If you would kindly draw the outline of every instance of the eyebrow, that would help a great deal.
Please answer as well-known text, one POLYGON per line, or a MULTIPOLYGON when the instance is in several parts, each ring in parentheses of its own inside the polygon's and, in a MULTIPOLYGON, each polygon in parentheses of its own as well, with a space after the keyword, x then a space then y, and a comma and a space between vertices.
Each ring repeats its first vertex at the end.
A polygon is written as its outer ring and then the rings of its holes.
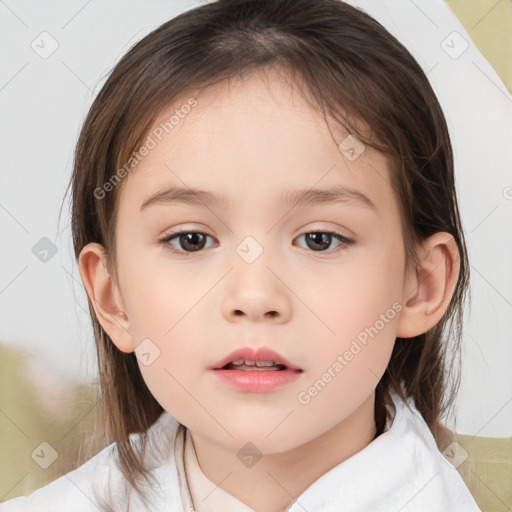
MULTIPOLYGON (((345 186, 338 185, 325 189, 303 189, 285 192, 281 197, 281 201, 286 205, 293 204, 297 206, 308 206, 326 204, 355 202, 364 207, 369 208, 377 212, 377 207, 369 198, 359 191, 345 186)), ((201 205, 214 208, 218 206, 225 207, 230 203, 225 195, 204 190, 179 187, 169 187, 155 193, 146 199, 140 207, 140 211, 144 211, 150 206, 158 204, 167 204, 178 203, 194 205, 201 205)))

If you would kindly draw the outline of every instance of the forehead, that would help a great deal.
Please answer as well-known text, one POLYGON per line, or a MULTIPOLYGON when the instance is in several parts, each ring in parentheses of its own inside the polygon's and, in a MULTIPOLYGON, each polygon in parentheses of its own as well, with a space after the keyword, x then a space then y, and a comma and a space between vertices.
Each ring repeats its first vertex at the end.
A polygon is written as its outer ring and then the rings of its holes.
POLYGON ((265 74, 256 72, 245 78, 221 82, 196 94, 192 92, 174 101, 155 122, 146 139, 150 148, 124 182, 121 203, 139 207, 155 192, 169 186, 208 189, 234 201, 259 204, 264 200, 280 200, 289 191, 315 187, 325 189, 338 186, 361 190, 378 207, 393 199, 387 167, 387 159, 373 148, 362 146, 363 152, 355 159, 348 159, 338 145, 353 137, 334 122, 327 125, 323 116, 306 101, 298 87, 280 72, 271 72, 265 74))

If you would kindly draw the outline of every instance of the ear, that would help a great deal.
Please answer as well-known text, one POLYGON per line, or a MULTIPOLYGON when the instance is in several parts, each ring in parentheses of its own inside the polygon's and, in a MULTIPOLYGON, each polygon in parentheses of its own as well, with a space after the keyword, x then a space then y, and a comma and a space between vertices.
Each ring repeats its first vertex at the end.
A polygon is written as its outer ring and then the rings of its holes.
POLYGON ((118 349, 125 353, 133 352, 135 346, 130 331, 129 321, 124 309, 122 298, 117 286, 113 281, 107 270, 107 261, 103 246, 96 243, 89 243, 81 250, 78 261, 80 274, 90 300, 94 308, 98 320, 118 349))
POLYGON ((460 260, 458 248, 452 235, 445 232, 438 232, 431 236, 422 243, 419 253, 419 267, 408 273, 405 280, 403 300, 403 306, 397 326, 396 337, 407 338, 417 336, 426 332, 437 324, 442 318, 447 309, 455 289, 460 269, 460 260))

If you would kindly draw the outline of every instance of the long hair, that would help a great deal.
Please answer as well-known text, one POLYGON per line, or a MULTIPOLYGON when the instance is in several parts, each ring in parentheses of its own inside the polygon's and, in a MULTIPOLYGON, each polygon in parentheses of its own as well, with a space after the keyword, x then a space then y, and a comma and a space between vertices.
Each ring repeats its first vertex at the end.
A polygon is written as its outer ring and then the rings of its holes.
MULTIPOLYGON (((455 190, 452 148, 444 115, 425 73, 405 47, 380 24, 364 12, 338 0, 221 0, 186 11, 158 27, 128 50, 109 75, 88 112, 77 143, 70 186, 72 190, 72 234, 76 259, 85 245, 93 241, 104 245, 111 277, 117 281, 115 235, 117 210, 123 182, 102 197, 97 193, 141 145, 157 118, 175 98, 254 71, 273 68, 289 76, 315 109, 339 123, 366 144, 385 154, 390 164, 391 183, 399 204, 407 268, 417 268, 416 244, 437 232, 448 232, 454 237, 460 255, 460 271, 454 294, 443 318, 431 330, 413 338, 396 340, 389 364, 376 389, 375 418, 380 432, 389 413, 383 404, 389 403, 392 389, 403 399, 411 398, 435 437, 438 422, 454 402, 460 378, 459 354, 465 296, 468 291, 469 267, 455 190), (371 130, 361 130, 362 123, 371 130)), ((139 448, 134 446, 129 435, 139 433, 144 448, 146 431, 164 411, 145 385, 134 353, 127 354, 118 350, 100 324, 89 301, 98 361, 103 412, 109 442, 116 442, 120 468, 129 484, 139 492, 141 479, 149 481, 139 448)))

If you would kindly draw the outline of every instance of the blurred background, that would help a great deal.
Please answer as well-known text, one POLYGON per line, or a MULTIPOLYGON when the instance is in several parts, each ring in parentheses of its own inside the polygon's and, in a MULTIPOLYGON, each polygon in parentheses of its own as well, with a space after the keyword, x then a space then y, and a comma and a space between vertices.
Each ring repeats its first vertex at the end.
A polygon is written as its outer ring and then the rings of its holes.
MULTIPOLYGON (((82 464, 106 445, 102 427, 94 345, 86 297, 73 255, 67 199, 59 219, 60 209, 71 172, 74 145, 87 110, 112 67, 128 49, 151 30, 176 14, 206 1, 60 1, 0 0, 0 43, 5 50, 0 56, 0 144, 1 150, 0 229, 4 241, 0 269, 0 501, 27 494, 82 464)), ((483 511, 512 511, 512 383, 509 372, 512 359, 512 239, 512 153, 509 140, 512 134, 512 0, 351 0, 382 22, 413 54, 428 75, 446 114, 454 144, 460 205, 472 266, 472 302, 464 330, 463 376, 456 414, 457 424, 446 423, 460 434, 458 440, 467 453, 457 466, 483 511)))

